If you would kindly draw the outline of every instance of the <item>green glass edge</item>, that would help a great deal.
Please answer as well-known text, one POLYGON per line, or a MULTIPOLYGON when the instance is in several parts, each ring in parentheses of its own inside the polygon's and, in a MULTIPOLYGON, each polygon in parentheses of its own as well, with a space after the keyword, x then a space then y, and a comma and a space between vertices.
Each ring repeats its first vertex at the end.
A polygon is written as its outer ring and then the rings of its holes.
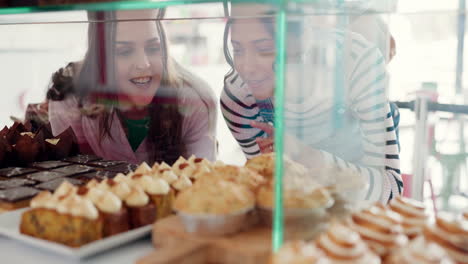
MULTIPOLYGON (((42 6, 20 7, 16 7, 0 8, 0 15, 43 12, 66 11, 74 11, 78 10, 97 11, 124 10, 145 9, 165 8, 165 7, 191 4, 214 3, 218 2, 221 3, 226 2, 222 0, 171 0, 163 1, 141 0, 136 0, 134 1, 121 1, 102 3, 92 3, 70 4, 58 5, 42 6)), ((274 4, 278 1, 272 0, 232 0, 229 2, 238 3, 267 3, 274 4)))
POLYGON ((282 246, 284 234, 283 219, 283 163, 284 141, 283 143, 284 126, 283 122, 284 116, 284 75, 285 65, 286 35, 286 12, 284 6, 281 7, 277 16, 277 25, 276 44, 277 48, 276 67, 275 100, 275 121, 274 125, 275 129, 274 138, 276 155, 275 158, 275 168, 274 203, 272 241, 273 252, 276 252, 282 246))

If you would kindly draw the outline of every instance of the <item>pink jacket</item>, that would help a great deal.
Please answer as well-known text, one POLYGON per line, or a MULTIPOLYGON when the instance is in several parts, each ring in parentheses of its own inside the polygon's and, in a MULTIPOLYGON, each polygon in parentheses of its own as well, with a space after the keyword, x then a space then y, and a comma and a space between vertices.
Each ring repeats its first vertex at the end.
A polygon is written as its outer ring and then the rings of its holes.
MULTIPOLYGON (((58 135, 66 129, 71 126, 75 134, 80 145, 88 144, 93 151, 95 155, 111 160, 124 160, 128 162, 137 164, 150 159, 146 150, 147 143, 147 139, 144 140, 135 152, 131 148, 121 123, 114 112, 111 130, 112 139, 106 136, 99 144, 99 119, 82 115, 78 107, 78 102, 76 97, 71 96, 62 101, 49 101, 49 118, 51 125, 53 134, 58 135)), ((212 111, 216 112, 216 105, 211 106, 204 103, 193 92, 190 96, 186 96, 181 102, 190 105, 189 110, 182 113, 184 117, 182 128, 183 139, 187 150, 187 156, 194 155, 214 161, 215 159, 216 148, 215 131, 216 125, 208 112, 212 111)))

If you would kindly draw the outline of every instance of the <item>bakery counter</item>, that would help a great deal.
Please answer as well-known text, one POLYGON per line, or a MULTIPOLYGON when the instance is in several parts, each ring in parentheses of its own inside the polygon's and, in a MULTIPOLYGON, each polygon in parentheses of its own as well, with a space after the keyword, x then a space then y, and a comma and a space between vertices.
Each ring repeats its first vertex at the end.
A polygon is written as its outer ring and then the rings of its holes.
POLYGON ((154 250, 151 241, 151 236, 149 235, 143 238, 106 251, 96 255, 80 260, 75 259, 56 254, 30 246, 19 241, 16 241, 0 235, 0 249, 1 263, 15 263, 30 264, 43 263, 54 264, 75 263, 106 264, 110 263, 117 264, 126 264, 135 263, 140 258, 148 254, 154 250))

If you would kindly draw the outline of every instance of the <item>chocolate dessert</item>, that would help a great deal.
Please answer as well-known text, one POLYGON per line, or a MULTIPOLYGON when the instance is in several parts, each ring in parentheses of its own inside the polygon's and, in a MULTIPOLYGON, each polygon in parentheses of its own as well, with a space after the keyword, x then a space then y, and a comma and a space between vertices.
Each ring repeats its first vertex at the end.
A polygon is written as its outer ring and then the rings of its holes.
POLYGON ((24 207, 28 206, 30 199, 34 196, 39 192, 37 189, 30 187, 15 187, 17 188, 12 188, 4 190, 0 190, 0 208, 8 210, 24 207))
POLYGON ((7 167, 9 168, 0 169, 0 178, 10 178, 20 176, 29 173, 36 172, 37 170, 29 168, 13 167, 7 167))
POLYGON ((63 175, 66 176, 71 176, 79 174, 81 174, 93 171, 94 169, 95 168, 84 165, 81 165, 75 164, 76 165, 72 165, 64 167, 58 168, 52 170, 50 171, 57 172, 65 174, 63 175))
POLYGON ((74 134, 71 128, 69 128, 63 132, 56 137, 55 138, 51 138, 45 139, 45 148, 48 153, 50 158, 55 159, 62 159, 68 157, 72 151, 73 144, 74 134))
POLYGON ((134 164, 126 163, 112 167, 106 168, 106 171, 111 171, 113 172, 126 174, 131 172, 137 169, 138 166, 134 164))
POLYGON ((63 181, 67 181, 74 185, 81 185, 84 183, 80 180, 78 179, 68 178, 64 178, 58 178, 51 181, 41 183, 41 184, 34 186, 37 188, 43 190, 47 190, 53 192, 58 188, 63 181))
POLYGON ((96 167, 105 168, 114 167, 122 164, 126 162, 122 161, 119 161, 105 160, 102 160, 98 161, 93 161, 86 164, 86 165, 96 167))
POLYGON ((30 163, 30 167, 38 169, 52 169, 67 166, 72 164, 70 163, 58 160, 49 160, 51 161, 35 162, 31 164, 30 163))
POLYGON ((24 186, 31 186, 35 184, 36 184, 36 182, 32 180, 26 179, 21 179, 15 178, 13 179, 12 179, 0 181, 0 189, 7 189, 24 186))
POLYGON ((13 147, 13 151, 16 158, 17 164, 27 164, 32 162, 36 160, 36 158, 40 152, 41 147, 39 143, 34 140, 34 135, 30 132, 25 132, 20 134, 15 143, 13 147))
POLYGON ((86 164, 93 161, 101 160, 101 158, 97 156, 93 155, 77 155, 77 156, 65 158, 64 161, 81 164, 86 164))
POLYGON ((102 170, 104 171, 97 171, 81 174, 78 175, 73 177, 87 182, 93 179, 95 179, 99 181, 106 179, 115 177, 117 174, 117 172, 102 170))
POLYGON ((47 171, 39 171, 41 172, 37 172, 30 174, 26 175, 26 178, 35 181, 42 182, 46 182, 62 177, 64 177, 64 174, 59 172, 47 171))

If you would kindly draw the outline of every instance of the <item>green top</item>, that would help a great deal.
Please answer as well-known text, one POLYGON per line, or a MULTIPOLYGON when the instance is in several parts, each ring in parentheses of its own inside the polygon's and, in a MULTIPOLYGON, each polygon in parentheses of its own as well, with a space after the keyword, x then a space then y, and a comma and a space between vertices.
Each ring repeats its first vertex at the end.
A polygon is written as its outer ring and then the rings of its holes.
POLYGON ((145 117, 141 119, 133 119, 123 118, 124 123, 127 128, 127 137, 132 148, 134 152, 139 146, 147 135, 148 134, 150 117, 145 117))

